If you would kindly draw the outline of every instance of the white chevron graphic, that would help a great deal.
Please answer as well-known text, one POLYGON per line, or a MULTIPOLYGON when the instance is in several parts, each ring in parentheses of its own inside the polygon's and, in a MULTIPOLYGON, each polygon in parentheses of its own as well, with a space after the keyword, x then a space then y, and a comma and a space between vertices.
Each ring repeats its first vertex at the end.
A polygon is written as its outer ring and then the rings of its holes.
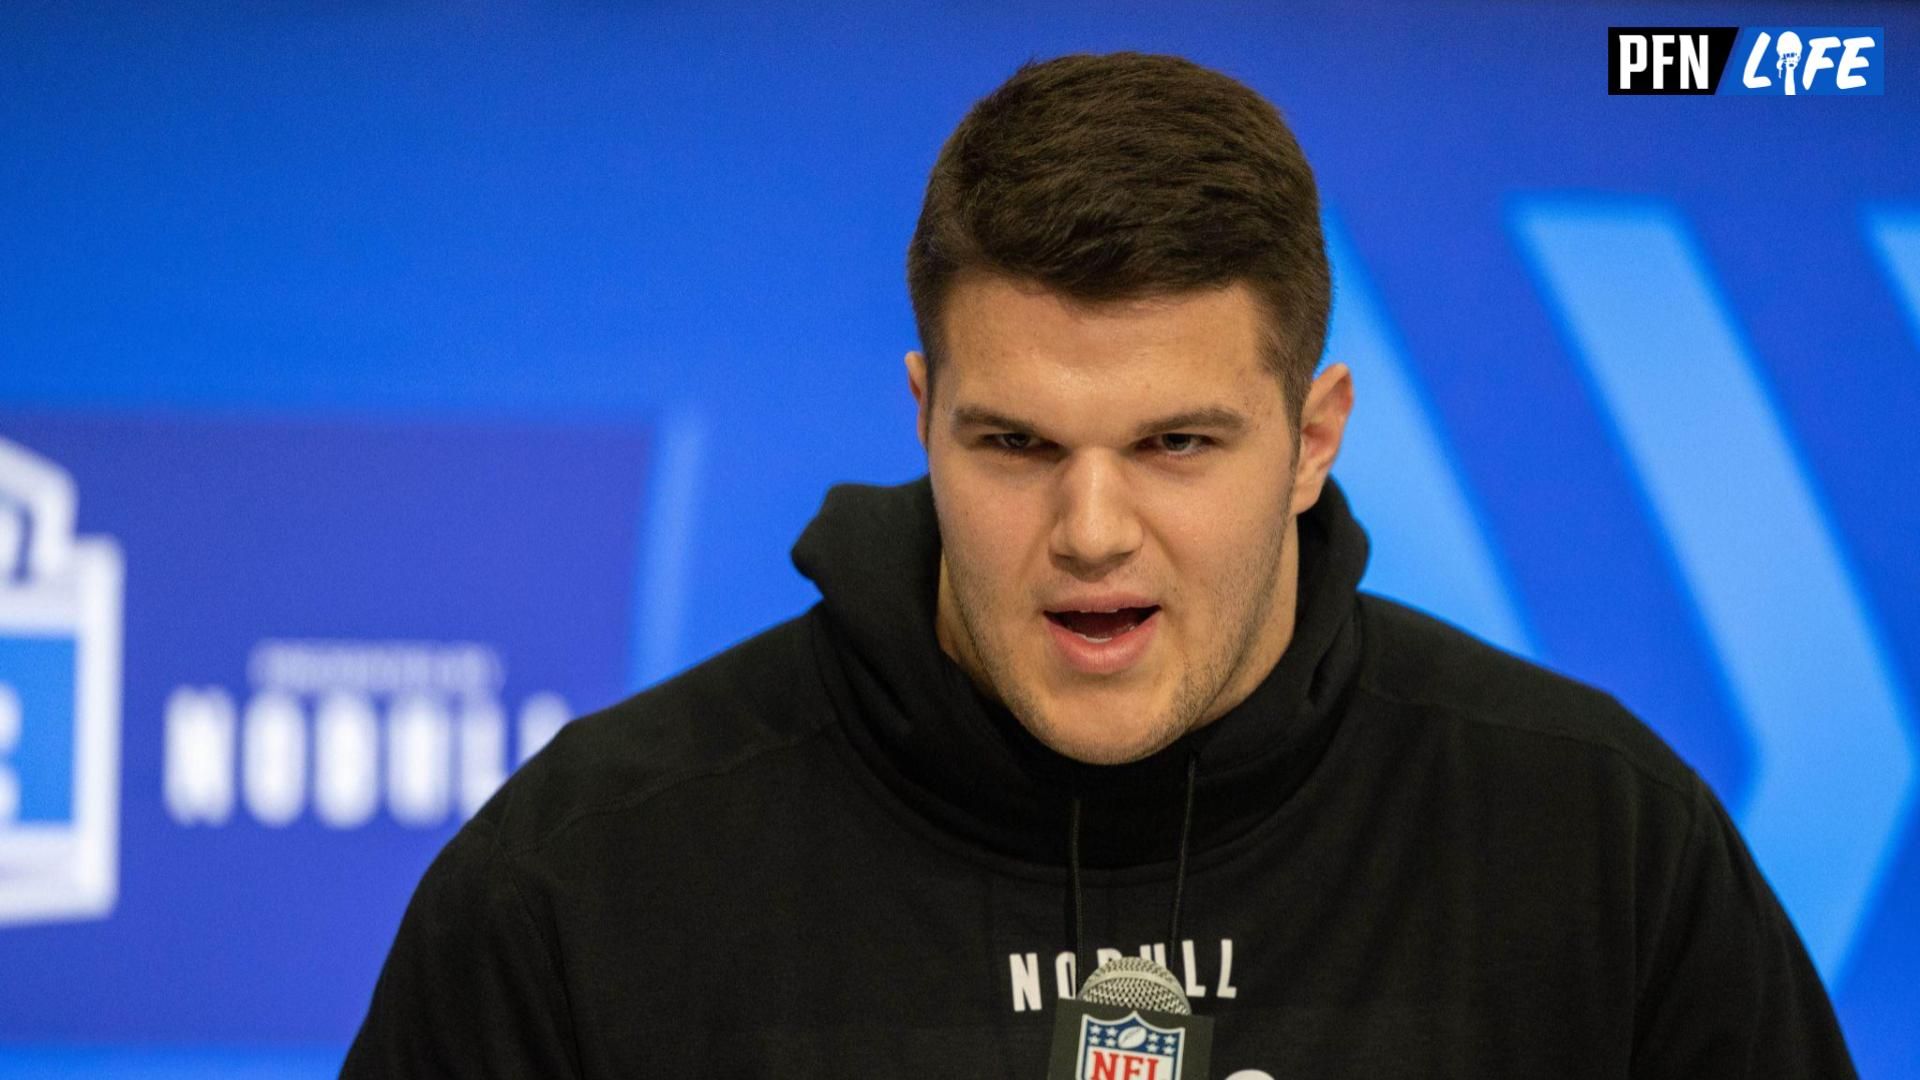
POLYGON ((667 416, 652 448, 639 570, 634 587, 635 636, 631 652, 629 686, 636 691, 674 674, 686 661, 681 655, 681 640, 690 593, 691 562, 706 456, 707 429, 703 414, 692 407, 682 407, 667 416))
POLYGON ((1510 587, 1413 377, 1409 373, 1370 284, 1344 231, 1330 216, 1324 224, 1335 281, 1335 302, 1326 355, 1329 361, 1347 363, 1354 373, 1356 402, 1335 472, 1372 540, 1372 552, 1363 587, 1436 614, 1499 646, 1523 656, 1537 657, 1535 644, 1511 598, 1510 587))
POLYGON ((1697 249, 1678 216, 1663 204, 1644 201, 1535 201, 1516 210, 1514 227, 1560 315, 1656 517, 1716 654, 1729 694, 1756 741, 1756 780, 1742 818, 1743 831, 1830 987, 1837 984, 1907 822, 1916 770, 1909 703, 1812 481, 1697 249))
POLYGON ((1903 304, 1916 344, 1920 344, 1920 209, 1882 209, 1867 213, 1867 231, 1903 304))

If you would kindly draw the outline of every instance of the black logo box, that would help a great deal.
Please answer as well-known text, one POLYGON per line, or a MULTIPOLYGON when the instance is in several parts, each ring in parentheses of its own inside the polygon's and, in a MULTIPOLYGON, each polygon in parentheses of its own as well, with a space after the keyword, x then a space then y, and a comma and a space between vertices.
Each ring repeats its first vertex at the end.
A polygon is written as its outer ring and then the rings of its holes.
POLYGON ((1608 94, 1613 95, 1710 95, 1715 93, 1726 70, 1739 31, 1739 27, 1696 27, 1648 26, 1644 27, 1609 27, 1607 33, 1608 94), (1683 39, 1705 43, 1705 86, 1681 85, 1687 75, 1681 62, 1683 39), (1643 69, 1629 73, 1628 87, 1622 88, 1622 38, 1638 37, 1646 44, 1647 66, 1643 69), (1665 52, 1670 61, 1661 73, 1662 88, 1655 89, 1656 66, 1653 57, 1656 34, 1670 37, 1665 52))

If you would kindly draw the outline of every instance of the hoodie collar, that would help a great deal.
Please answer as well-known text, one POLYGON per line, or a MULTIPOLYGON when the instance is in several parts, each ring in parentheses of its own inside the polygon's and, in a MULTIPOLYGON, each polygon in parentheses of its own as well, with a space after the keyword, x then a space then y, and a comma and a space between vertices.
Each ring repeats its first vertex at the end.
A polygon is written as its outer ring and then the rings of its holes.
POLYGON ((855 747, 888 787, 940 827, 1002 854, 1054 866, 1065 862, 1068 809, 1075 796, 1083 802, 1082 860, 1088 867, 1107 868, 1168 861, 1176 852, 1189 758, 1197 759, 1198 784, 1191 850, 1198 854, 1230 842, 1276 811, 1311 770, 1329 741, 1359 654, 1356 587, 1366 565, 1369 543, 1331 478, 1316 505, 1299 519, 1300 577, 1294 636, 1277 664, 1247 698, 1213 722, 1146 759, 1118 766, 1087 765, 1059 755, 1033 737, 1004 706, 981 691, 938 644, 935 627, 940 539, 928 477, 896 486, 836 485, 793 549, 793 562, 822 592, 823 664, 855 747))

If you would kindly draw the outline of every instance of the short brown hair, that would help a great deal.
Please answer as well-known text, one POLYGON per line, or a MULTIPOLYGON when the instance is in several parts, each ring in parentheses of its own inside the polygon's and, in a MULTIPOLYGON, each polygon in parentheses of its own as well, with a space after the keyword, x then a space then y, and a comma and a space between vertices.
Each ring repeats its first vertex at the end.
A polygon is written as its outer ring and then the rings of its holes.
POLYGON ((1105 55, 1078 54, 1024 65, 1005 83, 975 104, 943 146, 931 173, 907 259, 908 285, 931 380, 943 348, 942 317, 951 288, 961 276, 980 272, 1033 281, 1075 299, 1093 304, 1245 282, 1268 309, 1267 365, 1279 379, 1295 427, 1325 341, 1332 292, 1313 175, 1293 135, 1271 103, 1238 81, 1178 57, 1124 52, 1105 55))

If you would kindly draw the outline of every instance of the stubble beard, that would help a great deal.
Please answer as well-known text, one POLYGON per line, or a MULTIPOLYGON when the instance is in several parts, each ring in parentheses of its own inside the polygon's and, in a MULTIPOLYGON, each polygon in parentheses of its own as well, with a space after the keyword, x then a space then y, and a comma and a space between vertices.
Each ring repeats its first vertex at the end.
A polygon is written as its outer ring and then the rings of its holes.
POLYGON ((1049 715, 1029 682, 1021 678, 1015 667, 1016 648, 993 631, 991 592, 981 586, 965 567, 943 554, 956 621, 966 640, 958 661, 980 687, 1003 704, 1031 734, 1056 752, 1088 764, 1117 765, 1151 756, 1218 715, 1213 708, 1220 695, 1237 680, 1262 637, 1273 608, 1284 562, 1286 538, 1292 519, 1289 514, 1261 548, 1223 580, 1215 610, 1222 612, 1222 623, 1234 630, 1217 638, 1218 647, 1181 671, 1169 707, 1147 726, 1148 737, 1124 746, 1074 745, 1067 740, 1062 725, 1049 715))

